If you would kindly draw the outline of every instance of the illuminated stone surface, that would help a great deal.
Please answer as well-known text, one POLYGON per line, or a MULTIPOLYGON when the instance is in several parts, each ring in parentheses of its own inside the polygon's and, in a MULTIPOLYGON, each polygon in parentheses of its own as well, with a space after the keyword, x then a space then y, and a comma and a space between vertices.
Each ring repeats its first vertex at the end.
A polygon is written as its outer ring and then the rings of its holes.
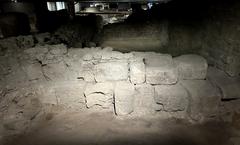
POLYGON ((169 55, 160 55, 160 56, 148 58, 145 60, 146 66, 146 82, 149 84, 154 84, 152 85, 161 84, 173 84, 177 83, 178 79, 178 74, 176 68, 173 63, 172 57, 169 55))
POLYGON ((184 55, 174 58, 174 62, 176 65, 177 66, 179 75, 179 79, 204 79, 206 78, 208 65, 206 60, 202 57, 198 55, 193 55, 189 54, 191 55, 184 55))
POLYGON ((131 62, 130 65, 130 77, 131 83, 136 84, 140 84, 145 82, 145 77, 146 79, 145 72, 145 63, 144 65, 143 61, 133 61, 135 62, 131 62))
POLYGON ((162 104, 163 106, 163 110, 169 112, 173 112, 182 111, 186 110, 189 102, 189 97, 187 92, 184 87, 182 87, 179 83, 175 85, 159 85, 155 86, 155 90, 156 94, 155 96, 155 100, 158 104, 162 104))
POLYGON ((155 95, 154 91, 154 87, 148 84, 145 84, 141 85, 137 85, 135 86, 136 94, 134 100, 134 114, 139 115, 137 116, 147 115, 151 115, 155 114, 155 110, 161 110, 161 106, 157 104, 156 103, 154 99, 154 95, 155 95))
POLYGON ((114 98, 115 102, 115 111, 117 115, 125 115, 129 114, 133 112, 134 108, 133 103, 134 105, 134 100, 135 90, 134 85, 128 82, 117 82, 115 88, 114 98))
POLYGON ((109 82, 105 82, 107 83, 101 83, 91 84, 89 83, 86 87, 84 94, 86 98, 86 104, 88 108, 90 108, 100 106, 101 108, 108 109, 112 109, 113 107, 113 84, 109 82))
POLYGON ((95 66, 95 80, 98 82, 114 81, 118 81, 127 80, 128 78, 128 63, 124 62, 109 62, 105 63, 100 63, 96 65, 95 66))

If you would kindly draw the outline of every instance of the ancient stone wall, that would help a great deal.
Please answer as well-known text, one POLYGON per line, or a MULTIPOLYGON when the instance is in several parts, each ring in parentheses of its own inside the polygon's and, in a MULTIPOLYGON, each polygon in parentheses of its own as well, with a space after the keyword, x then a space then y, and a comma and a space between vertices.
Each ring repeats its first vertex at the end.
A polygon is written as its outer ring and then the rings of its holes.
POLYGON ((116 115, 126 117, 130 116, 141 117, 149 116, 168 117, 174 117, 194 121, 222 120, 231 122, 235 112, 240 110, 237 104, 240 95, 239 88, 239 78, 230 78, 224 72, 208 66, 207 61, 202 57, 198 55, 190 54, 183 55, 176 57, 166 54, 151 52, 137 52, 123 53, 116 51, 112 51, 111 47, 101 48, 67 48, 64 44, 58 45, 48 45, 16 50, 10 48, 3 52, 0 58, 0 73, 1 77, 0 86, 0 116, 2 124, 0 130, 5 132, 16 133, 26 129, 30 125, 34 125, 34 121, 47 112, 70 111, 88 111, 99 112, 106 111, 116 115))

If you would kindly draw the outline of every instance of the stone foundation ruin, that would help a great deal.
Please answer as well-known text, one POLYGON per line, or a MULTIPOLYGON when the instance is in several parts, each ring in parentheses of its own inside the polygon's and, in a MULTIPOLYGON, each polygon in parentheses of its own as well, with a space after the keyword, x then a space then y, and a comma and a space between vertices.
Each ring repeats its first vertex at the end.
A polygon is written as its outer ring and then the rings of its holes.
POLYGON ((238 100, 234 100, 240 97, 239 84, 239 77, 230 77, 224 72, 215 68, 208 66, 207 62, 202 56, 194 54, 187 54, 176 57, 172 57, 171 55, 152 52, 138 52, 122 53, 117 51, 113 51, 111 47, 101 48, 68 48, 61 44, 59 45, 52 45, 38 46, 16 51, 7 50, 1 57, 1 92, 0 113, 2 125, 1 130, 2 133, 15 133, 20 132, 26 129, 36 121, 44 113, 53 111, 56 107, 63 111, 74 111, 83 112, 89 110, 95 112, 108 112, 123 117, 134 117, 157 116, 161 118, 177 118, 187 120, 193 122, 204 122, 212 120, 231 122, 236 111, 239 110, 238 100))

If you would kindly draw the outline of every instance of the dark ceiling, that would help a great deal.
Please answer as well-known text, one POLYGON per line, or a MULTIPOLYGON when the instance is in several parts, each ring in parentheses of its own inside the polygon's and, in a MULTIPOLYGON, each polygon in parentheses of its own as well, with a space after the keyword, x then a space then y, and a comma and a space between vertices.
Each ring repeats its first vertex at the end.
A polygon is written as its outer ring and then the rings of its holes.
MULTIPOLYGON (((108 3, 108 2, 110 3, 115 2, 113 3, 117 2, 116 3, 120 2, 118 3, 125 2, 138 2, 142 3, 151 2, 157 2, 161 3, 163 2, 167 2, 170 0, 17 0, 17 2, 29 2, 44 1, 67 1, 65 2, 69 1, 84 2, 104 2, 108 3)), ((10 2, 13 0, 0 0, 0 2, 10 2)))

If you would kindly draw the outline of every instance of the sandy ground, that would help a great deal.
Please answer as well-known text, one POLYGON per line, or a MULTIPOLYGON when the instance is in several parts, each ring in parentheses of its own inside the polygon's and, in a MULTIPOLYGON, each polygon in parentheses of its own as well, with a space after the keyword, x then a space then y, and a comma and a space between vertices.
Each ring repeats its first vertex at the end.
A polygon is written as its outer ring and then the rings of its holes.
POLYGON ((112 144, 117 145, 156 145, 154 144, 163 145, 231 145, 229 142, 229 136, 230 134, 227 126, 223 124, 214 122, 198 125, 189 123, 174 119, 163 120, 156 117, 152 118, 148 117, 142 118, 127 118, 117 117, 109 113, 95 113, 88 112, 84 113, 62 113, 55 115, 47 114, 45 120, 39 123, 38 127, 33 131, 29 133, 11 137, 5 140, 4 145, 108 145, 112 144))

